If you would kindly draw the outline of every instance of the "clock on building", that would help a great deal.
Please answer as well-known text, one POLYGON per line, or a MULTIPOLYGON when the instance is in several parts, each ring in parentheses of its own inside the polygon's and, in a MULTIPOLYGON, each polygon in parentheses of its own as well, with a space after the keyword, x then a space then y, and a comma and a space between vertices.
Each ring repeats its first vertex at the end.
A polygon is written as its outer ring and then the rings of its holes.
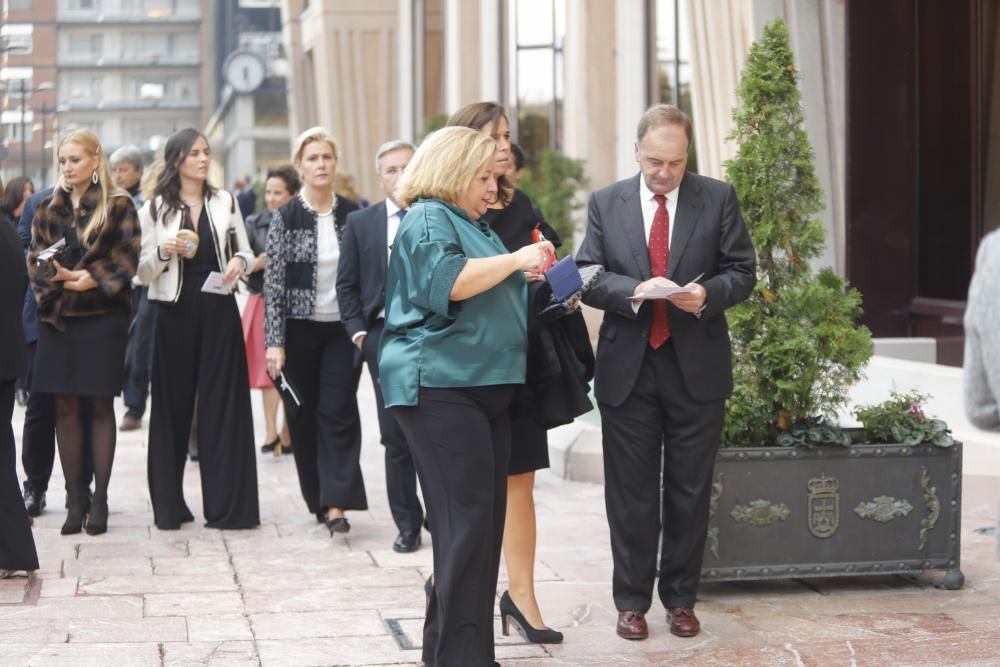
POLYGON ((231 53, 226 59, 223 65, 223 72, 227 81, 236 92, 243 93, 250 93, 257 89, 264 80, 265 72, 265 65, 262 59, 252 52, 244 50, 238 50, 231 53))

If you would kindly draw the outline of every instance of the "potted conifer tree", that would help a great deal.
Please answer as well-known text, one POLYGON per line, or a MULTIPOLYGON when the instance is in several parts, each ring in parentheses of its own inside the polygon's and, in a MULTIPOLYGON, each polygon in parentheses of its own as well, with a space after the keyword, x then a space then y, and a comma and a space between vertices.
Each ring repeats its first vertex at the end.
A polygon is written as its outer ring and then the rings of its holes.
POLYGON ((728 179, 733 183, 758 255, 758 284, 751 298, 727 311, 733 344, 735 389, 728 405, 722 446, 715 469, 709 531, 702 576, 704 581, 947 570, 943 585, 957 589, 965 581, 959 569, 961 449, 940 422, 925 419, 916 396, 900 396, 857 413, 872 435, 840 428, 832 418, 847 402, 850 384, 859 380, 872 353, 871 333, 859 323, 862 296, 828 268, 815 272, 809 263, 822 253, 825 232, 816 216, 824 204, 813 164, 814 157, 803 123, 797 71, 783 20, 766 25, 762 38, 751 47, 739 86, 733 136, 739 147, 737 156, 726 164, 728 179))

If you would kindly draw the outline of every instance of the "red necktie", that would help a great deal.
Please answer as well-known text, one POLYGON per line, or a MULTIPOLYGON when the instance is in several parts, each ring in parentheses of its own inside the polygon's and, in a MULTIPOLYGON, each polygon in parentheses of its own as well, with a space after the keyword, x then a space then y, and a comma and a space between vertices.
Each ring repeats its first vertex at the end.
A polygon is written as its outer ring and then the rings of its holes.
MULTIPOLYGON (((648 245, 651 273, 652 277, 660 276, 666 278, 669 255, 669 217, 666 207, 666 197, 662 195, 653 195, 657 203, 657 208, 653 218, 648 245)), ((650 345, 654 350, 659 348, 669 339, 671 332, 668 317, 666 300, 657 299, 652 301, 653 317, 649 340, 650 345)))

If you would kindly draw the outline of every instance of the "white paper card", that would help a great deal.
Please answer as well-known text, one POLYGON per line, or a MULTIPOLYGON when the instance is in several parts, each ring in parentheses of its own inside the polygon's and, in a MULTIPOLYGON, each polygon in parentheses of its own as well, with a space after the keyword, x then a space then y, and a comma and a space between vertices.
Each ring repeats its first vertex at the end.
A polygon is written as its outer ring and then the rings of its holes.
POLYGON ((209 273, 201 289, 202 292, 221 295, 227 295, 231 294, 233 285, 226 285, 224 282, 224 277, 222 273, 213 271, 209 273))

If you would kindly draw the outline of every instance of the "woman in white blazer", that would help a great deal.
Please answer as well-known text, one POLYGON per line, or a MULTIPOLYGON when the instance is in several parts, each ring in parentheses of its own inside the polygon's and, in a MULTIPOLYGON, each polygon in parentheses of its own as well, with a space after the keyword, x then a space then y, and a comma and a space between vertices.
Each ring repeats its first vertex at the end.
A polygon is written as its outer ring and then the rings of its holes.
POLYGON ((238 206, 230 193, 214 189, 207 181, 210 153, 207 139, 195 129, 183 129, 171 136, 165 145, 164 166, 152 198, 141 208, 142 248, 138 272, 141 281, 149 286, 148 298, 157 308, 153 347, 152 396, 148 452, 148 477, 155 524, 159 529, 177 529, 194 518, 183 498, 183 476, 193 412, 197 404, 197 429, 204 515, 207 527, 231 529, 257 527, 259 520, 253 427, 245 352, 240 318, 234 294, 205 291, 214 274, 221 274, 223 286, 231 287, 252 267, 254 258, 238 206))

